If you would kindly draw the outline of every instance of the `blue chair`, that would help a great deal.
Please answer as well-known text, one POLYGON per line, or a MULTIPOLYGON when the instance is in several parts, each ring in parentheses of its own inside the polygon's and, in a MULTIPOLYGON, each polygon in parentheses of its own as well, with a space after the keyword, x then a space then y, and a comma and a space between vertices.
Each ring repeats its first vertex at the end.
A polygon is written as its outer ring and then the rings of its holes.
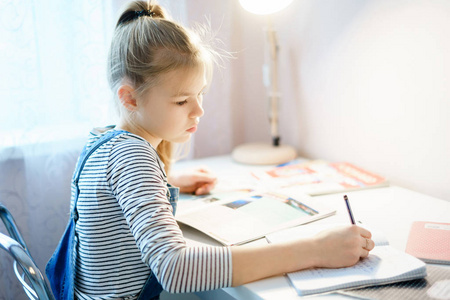
POLYGON ((16 276, 21 283, 25 292, 30 299, 49 300, 53 300, 55 299, 41 272, 36 265, 28 249, 26 244, 19 231, 11 214, 5 206, 0 203, 0 216, 10 236, 0 233, 0 247, 3 249, 13 257, 14 261, 13 265, 16 276), (27 283, 26 279, 28 280, 30 284, 27 283))

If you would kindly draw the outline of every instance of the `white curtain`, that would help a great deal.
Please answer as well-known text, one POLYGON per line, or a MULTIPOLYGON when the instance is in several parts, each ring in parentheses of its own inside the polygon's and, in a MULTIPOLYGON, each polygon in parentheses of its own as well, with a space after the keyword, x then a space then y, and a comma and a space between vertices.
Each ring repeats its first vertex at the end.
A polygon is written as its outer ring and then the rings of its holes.
MULTIPOLYGON (((71 1, 67 0, 25 0, 9 1, 0 1, 0 105, 0 200, 12 213, 36 262, 42 271, 62 233, 68 220, 70 193, 70 180, 77 158, 91 127, 111 124, 113 117, 111 94, 106 79, 106 58, 111 34, 114 27, 115 12, 110 1, 88 0, 71 1)), ((26 299, 25 295, 13 274, 11 258, 2 251, 0 255, 0 299, 26 299)), ((1 224, 0 228, 3 233, 6 229, 1 224)))
POLYGON ((105 76, 107 50, 111 29, 111 10, 107 1, 49 1, 24 0, 20 1, 0 1, 0 65, 3 76, 0 82, 0 99, 2 106, 0 113, 1 146, 8 146, 46 140, 53 140, 55 134, 73 136, 82 132, 93 121, 106 121, 109 117, 111 99, 105 76))

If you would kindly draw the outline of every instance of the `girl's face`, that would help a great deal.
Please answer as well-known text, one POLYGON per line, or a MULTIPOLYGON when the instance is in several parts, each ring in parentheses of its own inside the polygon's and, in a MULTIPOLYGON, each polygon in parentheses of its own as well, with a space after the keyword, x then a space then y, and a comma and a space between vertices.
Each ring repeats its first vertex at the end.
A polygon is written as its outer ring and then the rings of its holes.
POLYGON ((157 147, 161 140, 165 140, 176 143, 182 143, 188 141, 193 133, 197 130, 199 119, 204 113, 202 106, 203 94, 206 84, 205 72, 203 68, 196 68, 194 69, 187 69, 175 70, 162 75, 158 84, 151 88, 145 93, 141 97, 137 98, 137 110, 134 116, 135 125, 138 126, 139 134, 147 140, 153 147, 157 147))

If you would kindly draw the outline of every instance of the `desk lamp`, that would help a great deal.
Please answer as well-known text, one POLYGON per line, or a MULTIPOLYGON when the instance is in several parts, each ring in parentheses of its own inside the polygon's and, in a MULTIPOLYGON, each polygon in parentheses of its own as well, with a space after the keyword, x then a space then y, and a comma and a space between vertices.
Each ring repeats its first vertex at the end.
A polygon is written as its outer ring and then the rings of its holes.
POLYGON ((268 24, 266 34, 265 50, 269 55, 269 63, 264 65, 263 73, 265 86, 268 88, 270 129, 272 138, 272 144, 267 143, 250 143, 237 146, 232 152, 232 156, 234 160, 241 163, 266 165, 267 164, 281 164, 296 158, 296 152, 293 147, 286 145, 280 145, 280 137, 278 131, 278 102, 280 97, 278 89, 278 46, 276 33, 271 22, 270 15, 283 9, 290 4, 293 0, 239 0, 242 7, 249 12, 260 15, 268 15, 268 24))

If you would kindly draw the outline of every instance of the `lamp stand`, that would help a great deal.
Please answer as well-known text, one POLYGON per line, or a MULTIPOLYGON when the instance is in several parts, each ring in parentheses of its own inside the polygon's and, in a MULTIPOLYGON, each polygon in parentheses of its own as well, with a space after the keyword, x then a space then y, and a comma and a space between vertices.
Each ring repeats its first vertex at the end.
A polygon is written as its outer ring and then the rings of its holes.
POLYGON ((273 28, 270 16, 268 16, 268 20, 267 39, 265 47, 269 55, 269 63, 268 74, 264 74, 265 80, 264 79, 265 84, 269 89, 269 112, 270 130, 272 138, 272 145, 268 144, 260 143, 243 144, 235 148, 232 153, 232 158, 238 162, 249 164, 259 164, 263 165, 270 164, 279 164, 287 162, 295 158, 297 153, 293 147, 286 145, 280 145, 280 137, 278 131, 278 104, 280 96, 278 89, 278 51, 279 49, 277 39, 276 32, 273 28))

